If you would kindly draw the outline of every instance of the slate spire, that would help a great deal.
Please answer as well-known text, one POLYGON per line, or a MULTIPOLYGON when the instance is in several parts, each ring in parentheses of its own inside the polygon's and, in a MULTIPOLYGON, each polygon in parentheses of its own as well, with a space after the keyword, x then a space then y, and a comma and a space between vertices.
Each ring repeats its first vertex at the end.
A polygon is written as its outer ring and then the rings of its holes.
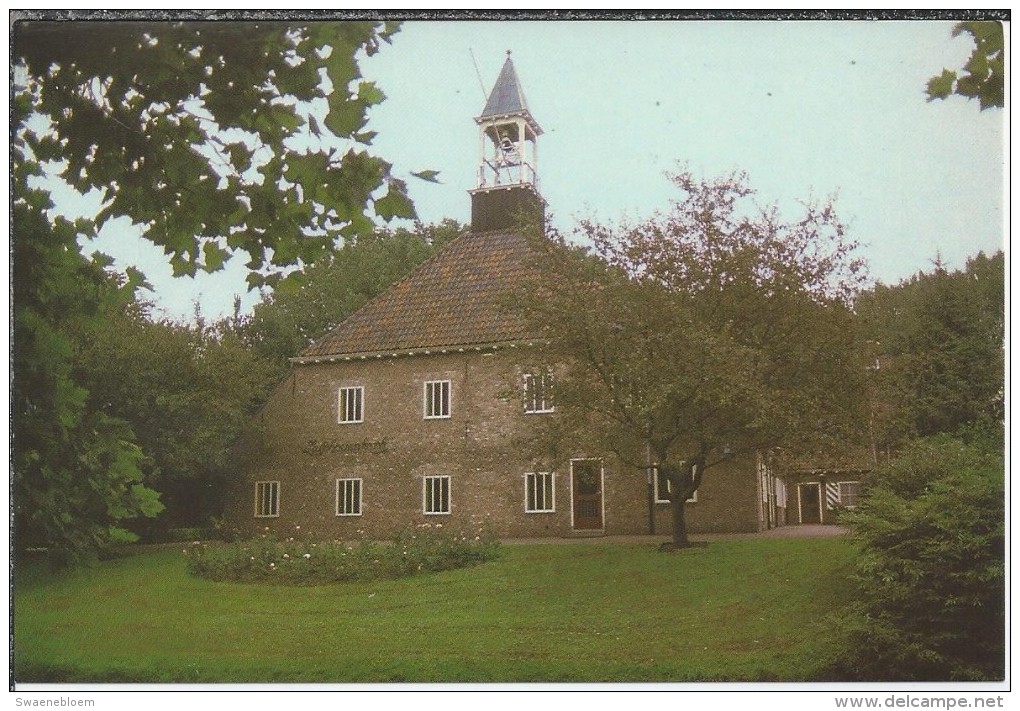
POLYGON ((510 51, 507 51, 507 57, 483 110, 480 119, 506 115, 523 112, 528 113, 527 102, 510 55, 510 51))

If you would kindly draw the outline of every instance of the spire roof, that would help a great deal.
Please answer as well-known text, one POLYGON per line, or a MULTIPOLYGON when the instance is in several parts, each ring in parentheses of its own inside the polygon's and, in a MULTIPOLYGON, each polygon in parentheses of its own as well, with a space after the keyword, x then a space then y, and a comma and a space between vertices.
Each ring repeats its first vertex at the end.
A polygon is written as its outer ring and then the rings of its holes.
POLYGON ((527 103, 508 50, 507 57, 495 84, 490 94, 480 117, 481 118, 517 113, 528 113, 527 103))

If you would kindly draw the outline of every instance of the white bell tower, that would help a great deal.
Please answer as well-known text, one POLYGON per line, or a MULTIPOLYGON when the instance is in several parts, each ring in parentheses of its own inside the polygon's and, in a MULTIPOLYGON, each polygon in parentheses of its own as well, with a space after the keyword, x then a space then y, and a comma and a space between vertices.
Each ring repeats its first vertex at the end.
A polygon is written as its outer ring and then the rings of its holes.
POLYGON ((477 231, 510 227, 511 213, 539 206, 540 214, 544 214, 544 202, 538 194, 537 139, 542 133, 542 129, 531 115, 508 49, 504 64, 482 112, 475 120, 479 130, 479 157, 476 188, 472 191, 472 227, 477 231))

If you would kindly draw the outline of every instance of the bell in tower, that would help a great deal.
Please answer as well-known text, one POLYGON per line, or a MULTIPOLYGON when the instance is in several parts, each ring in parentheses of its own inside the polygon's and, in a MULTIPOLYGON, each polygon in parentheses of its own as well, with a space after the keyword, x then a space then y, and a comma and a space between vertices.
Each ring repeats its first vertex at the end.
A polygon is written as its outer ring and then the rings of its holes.
POLYGON ((524 94, 508 51, 506 60, 481 114, 474 119, 479 128, 479 158, 477 186, 472 192, 472 230, 477 232, 512 228, 524 222, 544 219, 544 202, 538 192, 537 159, 537 137, 542 134, 542 129, 530 114, 524 94))

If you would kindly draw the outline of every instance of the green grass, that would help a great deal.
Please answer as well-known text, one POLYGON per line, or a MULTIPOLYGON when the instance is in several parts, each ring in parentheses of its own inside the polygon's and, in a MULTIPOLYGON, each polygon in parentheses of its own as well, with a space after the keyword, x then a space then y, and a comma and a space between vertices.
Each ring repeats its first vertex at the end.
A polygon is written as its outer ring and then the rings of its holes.
POLYGON ((663 555, 650 544, 505 546, 499 559, 477 567, 395 580, 302 587, 212 582, 189 577, 179 549, 118 559, 56 577, 27 565, 15 573, 14 673, 19 682, 588 682, 736 680, 809 681, 821 674, 831 645, 824 617, 849 597, 844 575, 854 552, 842 539, 746 539, 715 542, 708 548, 663 555))

